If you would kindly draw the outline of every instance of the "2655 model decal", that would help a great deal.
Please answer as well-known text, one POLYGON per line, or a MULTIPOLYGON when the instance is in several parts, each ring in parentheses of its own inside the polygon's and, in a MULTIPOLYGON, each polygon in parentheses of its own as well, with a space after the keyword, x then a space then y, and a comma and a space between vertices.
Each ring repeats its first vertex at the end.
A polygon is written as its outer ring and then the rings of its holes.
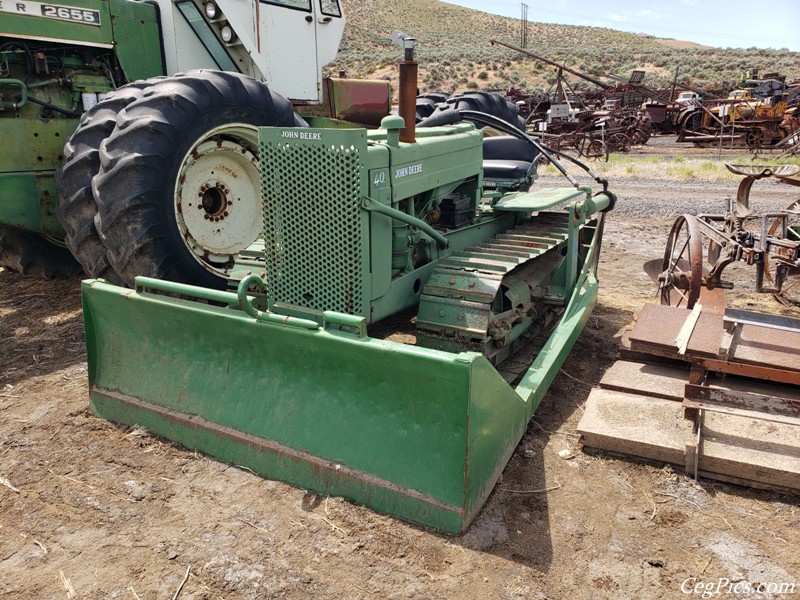
POLYGON ((78 7, 62 6, 47 4, 25 0, 0 0, 0 12, 19 14, 81 23, 91 25, 100 26, 100 12, 96 10, 82 8, 78 7))

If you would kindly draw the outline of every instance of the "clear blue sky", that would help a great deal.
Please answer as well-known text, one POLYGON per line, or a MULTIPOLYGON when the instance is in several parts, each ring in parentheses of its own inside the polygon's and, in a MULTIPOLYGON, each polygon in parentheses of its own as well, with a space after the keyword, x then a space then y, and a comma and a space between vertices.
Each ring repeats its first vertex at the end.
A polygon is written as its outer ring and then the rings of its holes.
MULTIPOLYGON (((529 21, 603 27, 694 42, 715 47, 757 48, 786 48, 800 52, 800 0, 768 0, 764 1, 718 0, 622 0, 618 1, 588 0, 526 0, 529 21)), ((501 15, 520 18, 522 2, 506 0, 445 0, 449 3, 501 15)))

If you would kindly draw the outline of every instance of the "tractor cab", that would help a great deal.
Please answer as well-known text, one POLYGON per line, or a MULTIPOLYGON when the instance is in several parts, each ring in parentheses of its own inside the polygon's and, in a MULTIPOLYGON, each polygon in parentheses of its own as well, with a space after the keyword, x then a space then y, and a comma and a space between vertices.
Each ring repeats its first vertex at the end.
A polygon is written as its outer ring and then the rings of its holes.
POLYGON ((314 103, 322 101, 322 67, 335 59, 344 28, 345 21, 339 0, 270 0, 248 3, 225 0, 158 0, 163 33, 162 40, 167 73, 171 73, 215 65, 221 70, 238 71, 255 79, 267 82, 273 90, 288 98, 314 103))

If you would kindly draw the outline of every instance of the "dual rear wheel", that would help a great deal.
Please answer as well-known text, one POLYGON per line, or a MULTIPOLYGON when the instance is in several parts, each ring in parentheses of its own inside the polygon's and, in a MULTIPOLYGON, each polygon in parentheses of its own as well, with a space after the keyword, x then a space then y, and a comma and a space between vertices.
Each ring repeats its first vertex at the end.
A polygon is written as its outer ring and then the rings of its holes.
POLYGON ((65 161, 57 176, 60 198, 58 216, 66 232, 67 245, 89 275, 132 286, 136 276, 142 275, 222 289, 237 254, 248 247, 261 234, 261 203, 257 131, 260 126, 306 126, 287 100, 273 92, 264 84, 238 73, 201 70, 134 83, 123 87, 85 114, 65 149, 65 161))

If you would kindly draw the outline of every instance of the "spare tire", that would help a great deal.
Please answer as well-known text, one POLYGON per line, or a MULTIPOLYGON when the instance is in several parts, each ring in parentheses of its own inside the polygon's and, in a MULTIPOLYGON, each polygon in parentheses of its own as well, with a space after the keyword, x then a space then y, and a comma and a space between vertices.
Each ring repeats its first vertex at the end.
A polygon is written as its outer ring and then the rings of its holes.
POLYGON ((470 92, 451 97, 447 100, 447 104, 451 105, 457 109, 470 110, 482 112, 497 117, 518 128, 525 131, 525 121, 519 114, 519 110, 517 106, 503 96, 495 93, 487 92, 470 92))
POLYGON ((262 211, 258 157, 258 126, 304 127, 308 125, 294 113, 292 105, 264 84, 242 74, 200 69, 167 78, 149 87, 146 94, 120 111, 114 131, 100 146, 101 169, 91 182, 98 209, 95 225, 107 248, 110 264, 129 286, 138 274, 224 290, 236 256, 262 234, 262 211))

